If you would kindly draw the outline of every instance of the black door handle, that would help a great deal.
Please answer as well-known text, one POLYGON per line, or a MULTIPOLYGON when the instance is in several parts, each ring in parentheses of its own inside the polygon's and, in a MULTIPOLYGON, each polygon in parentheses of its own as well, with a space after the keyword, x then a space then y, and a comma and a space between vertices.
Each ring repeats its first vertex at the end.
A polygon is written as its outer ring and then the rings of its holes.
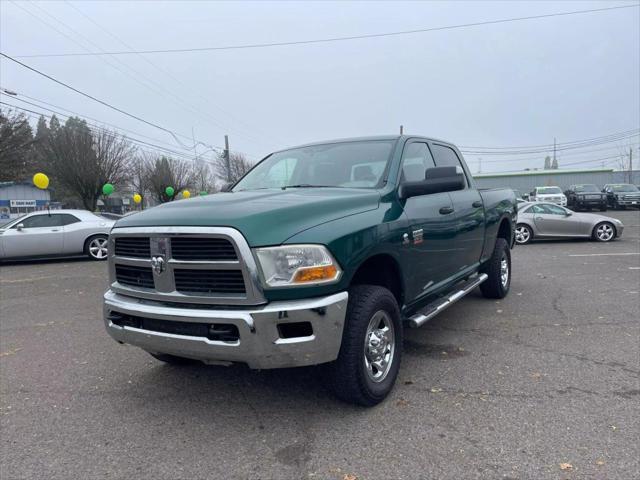
POLYGON ((472 203, 472 207, 477 208, 479 208, 483 206, 483 205, 482 201, 481 201, 477 200, 479 201, 475 201, 472 203))
POLYGON ((453 213, 454 212, 454 208, 450 207, 441 207, 439 211, 439 213, 444 215, 453 213))

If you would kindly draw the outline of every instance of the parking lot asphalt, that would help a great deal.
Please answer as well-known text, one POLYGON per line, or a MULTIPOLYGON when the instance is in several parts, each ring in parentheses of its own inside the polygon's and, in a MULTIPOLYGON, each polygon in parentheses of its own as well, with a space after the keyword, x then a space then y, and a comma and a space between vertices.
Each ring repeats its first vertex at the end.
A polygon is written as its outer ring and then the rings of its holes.
POLYGON ((511 294, 502 301, 486 300, 476 291, 422 328, 407 331, 400 377, 390 398, 376 408, 364 409, 339 402, 322 386, 317 368, 253 371, 241 365, 175 367, 162 364, 137 348, 117 344, 104 331, 100 302, 107 285, 107 264, 76 260, 20 263, 0 266, 0 479, 142 478, 147 479, 342 479, 355 477, 359 479, 640 479, 640 211, 609 212, 627 225, 622 239, 606 244, 584 241, 544 241, 514 248, 511 294))

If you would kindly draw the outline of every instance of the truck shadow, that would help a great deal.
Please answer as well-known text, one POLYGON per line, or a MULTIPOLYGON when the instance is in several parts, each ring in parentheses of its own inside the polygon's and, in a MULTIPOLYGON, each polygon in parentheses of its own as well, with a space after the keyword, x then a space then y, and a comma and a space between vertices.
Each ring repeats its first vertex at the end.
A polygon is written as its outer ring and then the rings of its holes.
MULTIPOLYGON (((137 376, 136 386, 145 385, 142 391, 151 393, 149 398, 138 390, 134 396, 142 401, 146 408, 166 408, 168 415, 178 404, 183 409, 198 410, 199 421, 203 420, 202 415, 208 416, 212 406, 217 406, 212 411, 217 411, 221 405, 232 404, 236 407, 242 406, 248 420, 270 414, 286 415, 290 412, 311 411, 321 408, 330 411, 363 413, 371 410, 361 407, 347 404, 336 398, 326 382, 327 365, 270 370, 252 370, 241 364, 223 366, 196 364, 184 366, 173 366, 151 360, 151 368, 142 369, 137 376)), ((420 375, 428 375, 431 365, 436 365, 444 358, 452 360, 466 356, 470 353, 458 345, 451 344, 447 334, 440 331, 439 327, 454 324, 459 328, 465 328, 468 320, 457 315, 455 306, 429 323, 433 329, 406 329, 403 351, 403 364, 394 390, 388 399, 376 408, 386 408, 395 404, 395 397, 400 396, 406 379, 416 377, 416 361, 420 366, 420 375)))

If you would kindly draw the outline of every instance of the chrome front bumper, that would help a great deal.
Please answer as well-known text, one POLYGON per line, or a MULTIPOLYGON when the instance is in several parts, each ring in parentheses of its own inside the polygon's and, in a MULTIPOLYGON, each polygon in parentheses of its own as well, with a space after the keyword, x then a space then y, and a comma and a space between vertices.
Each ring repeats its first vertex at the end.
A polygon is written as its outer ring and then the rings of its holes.
POLYGON ((314 365, 335 360, 339 352, 347 309, 348 293, 344 292, 325 297, 302 300, 273 302, 263 306, 244 309, 221 310, 200 308, 177 308, 152 301, 124 296, 109 290, 104 296, 104 319, 107 332, 118 342, 134 345, 153 353, 162 353, 200 360, 206 363, 233 362, 247 363, 250 368, 263 369, 314 365), (237 326, 239 337, 235 342, 211 340, 206 337, 173 334, 114 324, 110 318, 114 314, 176 322, 191 322, 217 324, 231 324, 237 326), (283 338, 277 325, 297 322, 309 322, 313 333, 307 336, 283 338))

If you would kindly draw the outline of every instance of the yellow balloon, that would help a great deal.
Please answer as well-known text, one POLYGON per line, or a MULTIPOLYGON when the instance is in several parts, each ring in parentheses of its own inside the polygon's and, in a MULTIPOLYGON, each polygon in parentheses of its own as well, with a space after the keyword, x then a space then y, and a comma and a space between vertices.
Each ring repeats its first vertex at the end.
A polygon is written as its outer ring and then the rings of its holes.
POLYGON ((183 198, 187 199, 190 198, 191 194, 189 190, 184 190, 182 193, 183 198))
POLYGON ((48 176, 43 173, 36 173, 33 177, 33 182, 36 187, 41 189, 45 189, 47 188, 49 184, 49 180, 48 176))
POLYGON ((142 196, 139 194, 137 193, 133 195, 133 201, 137 204, 141 203, 142 199, 142 196))

